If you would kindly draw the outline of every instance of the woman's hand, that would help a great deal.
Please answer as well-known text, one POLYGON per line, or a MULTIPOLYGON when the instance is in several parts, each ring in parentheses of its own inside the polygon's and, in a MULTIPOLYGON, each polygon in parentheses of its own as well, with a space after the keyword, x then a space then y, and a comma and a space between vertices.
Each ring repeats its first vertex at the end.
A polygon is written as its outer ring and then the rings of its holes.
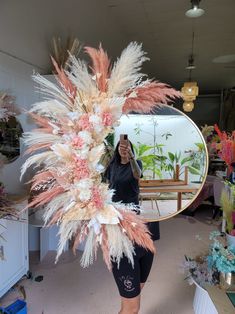
POLYGON ((129 146, 124 145, 120 143, 119 148, 120 152, 123 157, 128 159, 129 161, 129 148, 130 150, 129 146))

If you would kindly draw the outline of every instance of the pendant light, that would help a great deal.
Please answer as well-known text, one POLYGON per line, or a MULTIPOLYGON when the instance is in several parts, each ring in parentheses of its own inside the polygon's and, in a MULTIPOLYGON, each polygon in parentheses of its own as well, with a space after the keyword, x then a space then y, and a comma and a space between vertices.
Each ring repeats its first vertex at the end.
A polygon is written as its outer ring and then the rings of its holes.
POLYGON ((202 16, 205 12, 203 9, 199 8, 199 3, 200 5, 201 0, 191 0, 191 9, 187 10, 185 14, 187 17, 192 18, 197 18, 202 16))
POLYGON ((194 63, 194 53, 193 55, 194 49, 194 31, 192 34, 192 51, 190 56, 189 57, 188 61, 188 65, 185 69, 189 70, 189 77, 188 81, 184 83, 184 85, 181 90, 183 99, 184 101, 183 106, 183 110, 186 112, 190 112, 194 109, 194 105, 193 101, 195 100, 199 93, 199 89, 197 85, 197 82, 193 81, 192 80, 192 69, 193 71, 196 67, 194 63))

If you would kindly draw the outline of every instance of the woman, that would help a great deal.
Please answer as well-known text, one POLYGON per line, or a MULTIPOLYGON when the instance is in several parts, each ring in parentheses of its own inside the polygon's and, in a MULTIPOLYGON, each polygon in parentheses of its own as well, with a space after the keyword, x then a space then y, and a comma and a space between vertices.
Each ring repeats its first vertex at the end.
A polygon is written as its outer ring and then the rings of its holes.
MULTIPOLYGON (((113 263, 112 271, 121 297, 121 309, 119 314, 138 314, 140 307, 140 293, 147 279, 150 272, 153 260, 153 253, 152 253, 135 244, 134 269, 125 256, 121 260, 120 264, 118 268, 116 263, 113 263)), ((115 150, 114 155, 104 175, 104 176, 109 182, 109 187, 115 190, 112 201, 117 202, 121 201, 121 202, 126 204, 130 203, 139 204, 139 188, 138 181, 142 174, 142 164, 140 160, 135 160, 133 146, 129 140, 127 145, 119 142, 115 150)), ((158 240, 160 236, 159 233, 159 222, 147 223, 153 240, 158 240)))

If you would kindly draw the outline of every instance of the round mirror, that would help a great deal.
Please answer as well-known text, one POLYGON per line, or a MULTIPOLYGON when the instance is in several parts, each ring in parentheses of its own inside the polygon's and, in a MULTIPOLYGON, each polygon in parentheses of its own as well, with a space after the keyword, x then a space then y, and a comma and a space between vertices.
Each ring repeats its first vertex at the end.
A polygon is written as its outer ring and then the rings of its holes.
POLYGON ((12 117, 9 117, 8 121, 0 121, 0 156, 3 161, 7 163, 14 161, 20 154, 20 138, 22 134, 23 130, 20 123, 19 122, 14 116, 10 116, 12 117))
POLYGON ((140 203, 142 210, 142 215, 149 221, 157 221, 172 217, 186 208, 195 201, 202 188, 205 181, 208 168, 208 156, 205 141, 200 131, 193 121, 180 111, 172 107, 166 106, 155 109, 155 113, 151 115, 131 114, 127 116, 122 116, 120 124, 115 130, 115 145, 118 141, 121 134, 127 134, 134 147, 136 159, 141 160, 143 169, 143 178, 139 181, 140 191, 140 203))

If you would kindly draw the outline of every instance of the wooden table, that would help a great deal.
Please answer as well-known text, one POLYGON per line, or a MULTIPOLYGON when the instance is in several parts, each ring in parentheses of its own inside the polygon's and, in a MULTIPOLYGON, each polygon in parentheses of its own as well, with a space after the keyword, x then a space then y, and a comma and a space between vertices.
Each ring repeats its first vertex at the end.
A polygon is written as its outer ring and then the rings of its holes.
POLYGON ((140 194, 158 193, 166 193, 170 192, 177 193, 177 211, 179 211, 182 207, 182 194, 184 193, 197 192, 199 188, 197 185, 188 184, 186 185, 182 185, 176 186, 178 185, 172 186, 156 186, 140 187, 140 194))

